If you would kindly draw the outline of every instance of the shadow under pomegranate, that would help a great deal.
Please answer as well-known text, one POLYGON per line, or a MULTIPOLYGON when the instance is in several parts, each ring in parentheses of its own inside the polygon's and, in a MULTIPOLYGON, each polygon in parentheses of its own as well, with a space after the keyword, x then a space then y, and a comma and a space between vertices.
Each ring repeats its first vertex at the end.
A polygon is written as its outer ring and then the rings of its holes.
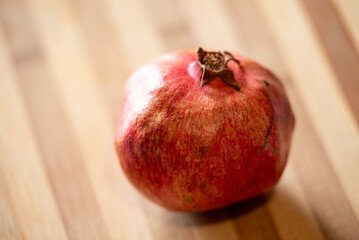
MULTIPOLYGON (((314 215, 309 215, 310 212, 303 211, 301 204, 299 204, 294 196, 292 196, 283 189, 276 188, 268 192, 249 199, 232 204, 228 206, 205 212, 181 212, 163 211, 159 218, 155 219, 165 225, 175 225, 190 228, 196 226, 204 226, 232 220, 233 226, 239 237, 246 239, 250 239, 254 236, 260 237, 260 239, 279 239, 279 229, 284 227, 278 224, 286 224, 285 228, 292 229, 294 235, 302 233, 294 232, 305 229, 309 232, 319 233, 325 236, 327 232, 336 235, 330 227, 323 219, 319 219, 314 215), (283 208, 274 208, 277 210, 270 209, 269 205, 271 201, 276 201, 276 204, 283 205, 283 208), (288 222, 283 221, 283 215, 288 217, 288 222), (296 221, 291 221, 292 217, 296 221), (300 227, 295 226, 300 223, 300 227), (313 221, 313 217, 317 224, 313 221)), ((150 219, 157 216, 149 216, 150 219)))
POLYGON ((231 205, 208 211, 202 212, 175 212, 167 211, 167 213, 162 216, 162 221, 172 225, 195 226, 199 226, 211 224, 220 222, 225 221, 229 219, 234 219, 250 213, 250 212, 255 210, 259 208, 264 208, 267 201, 272 197, 274 190, 270 191, 270 192, 263 194, 238 202, 231 204, 231 205), (191 221, 177 221, 181 218, 185 218, 191 221))

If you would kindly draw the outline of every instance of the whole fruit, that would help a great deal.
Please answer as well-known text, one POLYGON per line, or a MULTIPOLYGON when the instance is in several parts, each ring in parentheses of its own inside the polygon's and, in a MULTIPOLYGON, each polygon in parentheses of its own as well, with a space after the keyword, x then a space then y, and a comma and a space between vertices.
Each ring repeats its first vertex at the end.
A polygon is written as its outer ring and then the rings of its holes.
POLYGON ((233 55, 227 52, 208 52, 200 48, 196 51, 192 50, 182 51, 165 54, 155 59, 135 72, 128 80, 115 139, 117 153, 122 167, 130 182, 142 193, 155 202, 169 209, 183 211, 204 211, 224 206, 265 192, 273 188, 279 179, 286 165, 294 123, 294 117, 283 87, 278 78, 267 69, 255 62, 238 55, 233 55))

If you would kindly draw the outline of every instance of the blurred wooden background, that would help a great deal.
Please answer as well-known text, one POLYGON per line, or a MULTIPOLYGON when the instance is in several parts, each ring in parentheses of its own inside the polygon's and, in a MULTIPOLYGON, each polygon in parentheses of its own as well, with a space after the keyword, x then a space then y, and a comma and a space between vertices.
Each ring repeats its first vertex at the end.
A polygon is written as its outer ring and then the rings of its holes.
POLYGON ((0 0, 0 239, 205 239, 359 239, 359 1, 355 0, 223 0, 185 0, 179 1, 149 0, 0 0), (194 214, 170 212, 151 203, 136 192, 123 175, 116 158, 113 141, 118 110, 125 80, 134 70, 152 58, 166 51, 199 46, 239 52, 268 66, 283 80, 295 112, 297 123, 288 166, 276 190, 269 196, 263 196, 211 212, 194 214))

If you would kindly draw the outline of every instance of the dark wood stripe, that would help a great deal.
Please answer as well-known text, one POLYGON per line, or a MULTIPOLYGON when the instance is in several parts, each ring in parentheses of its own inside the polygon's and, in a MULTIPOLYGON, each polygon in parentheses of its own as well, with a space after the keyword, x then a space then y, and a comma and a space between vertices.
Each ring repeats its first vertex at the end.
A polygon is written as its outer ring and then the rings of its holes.
POLYGON ((333 5, 330 0, 318 0, 314 1, 310 0, 301 0, 314 26, 318 36, 322 44, 334 70, 338 80, 341 85, 348 100, 351 108, 356 118, 357 123, 359 123, 359 64, 359 56, 353 43, 333 5))
POLYGON ((20 0, 2 0, 0 12, 5 31, 8 38, 19 82, 26 100, 27 106, 38 141, 42 156, 55 197, 68 235, 70 239, 108 239, 107 232, 102 220, 89 179, 76 145, 63 111, 56 97, 56 92, 51 83, 51 76, 46 65, 43 54, 38 42, 26 4, 20 0))

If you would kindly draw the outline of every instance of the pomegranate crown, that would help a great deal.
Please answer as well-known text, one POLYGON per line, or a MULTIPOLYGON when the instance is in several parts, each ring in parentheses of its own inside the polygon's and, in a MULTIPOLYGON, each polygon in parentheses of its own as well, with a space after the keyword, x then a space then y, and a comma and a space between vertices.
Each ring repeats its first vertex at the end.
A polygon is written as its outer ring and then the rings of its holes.
POLYGON ((239 91, 240 87, 236 82, 234 78, 233 71, 229 69, 227 65, 229 61, 234 60, 240 67, 240 61, 234 58, 232 54, 226 51, 220 52, 221 51, 215 52, 208 52, 199 47, 197 51, 197 62, 202 69, 203 70, 201 80, 201 87, 203 86, 215 78, 219 77, 227 84, 235 89, 239 91))

